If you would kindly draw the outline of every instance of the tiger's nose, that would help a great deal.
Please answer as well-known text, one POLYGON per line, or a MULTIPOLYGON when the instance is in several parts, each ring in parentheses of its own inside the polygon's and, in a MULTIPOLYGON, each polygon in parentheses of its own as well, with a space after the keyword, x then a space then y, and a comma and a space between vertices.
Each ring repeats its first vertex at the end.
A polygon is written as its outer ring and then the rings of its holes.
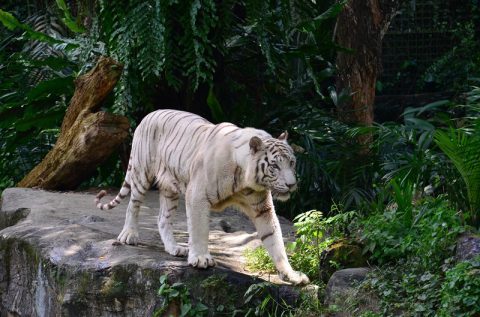
POLYGON ((286 183, 287 187, 291 190, 294 190, 296 187, 296 182, 292 183, 286 183))

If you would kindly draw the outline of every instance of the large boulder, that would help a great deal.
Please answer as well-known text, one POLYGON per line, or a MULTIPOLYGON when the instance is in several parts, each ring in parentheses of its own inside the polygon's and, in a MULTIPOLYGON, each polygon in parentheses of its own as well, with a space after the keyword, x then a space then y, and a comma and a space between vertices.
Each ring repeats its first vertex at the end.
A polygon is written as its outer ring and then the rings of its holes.
MULTIPOLYGON (((155 192, 148 193, 140 214, 140 244, 136 246, 118 244, 116 238, 123 226, 127 202, 110 211, 102 211, 94 208, 94 193, 62 193, 31 189, 10 188, 3 192, 0 213, 0 223, 4 228, 0 232, 0 316, 150 316, 163 304, 163 299, 157 295, 160 275, 168 274, 170 282, 182 282, 190 287, 193 302, 202 302, 213 308, 222 305, 225 309, 242 306, 243 294, 252 283, 259 283, 259 278, 244 270, 243 250, 247 247, 253 248, 261 244, 250 221, 240 213, 230 210, 220 213, 212 213, 210 227, 210 249, 217 262, 217 267, 206 270, 195 269, 188 266, 185 258, 174 257, 165 252, 157 230, 158 196, 155 192)), ((182 203, 174 223, 175 236, 184 246, 188 240, 184 208, 182 203)), ((280 285, 274 294, 286 294, 292 303, 292 288, 281 283, 277 276, 269 275, 270 280, 280 285)), ((285 239, 294 239, 291 223, 281 218, 282 229, 285 239)))
POLYGON ((376 312, 379 307, 379 302, 377 296, 359 288, 359 284, 365 279, 370 271, 370 269, 365 267, 355 268, 344 269, 337 271, 330 277, 325 290, 325 305, 329 310, 328 316, 342 317, 359 316, 363 312, 371 311, 376 312))
POLYGON ((456 252, 455 257, 458 262, 465 261, 472 259, 476 256, 480 255, 480 235, 476 235, 471 233, 467 233, 460 236, 457 241, 456 248, 456 252))

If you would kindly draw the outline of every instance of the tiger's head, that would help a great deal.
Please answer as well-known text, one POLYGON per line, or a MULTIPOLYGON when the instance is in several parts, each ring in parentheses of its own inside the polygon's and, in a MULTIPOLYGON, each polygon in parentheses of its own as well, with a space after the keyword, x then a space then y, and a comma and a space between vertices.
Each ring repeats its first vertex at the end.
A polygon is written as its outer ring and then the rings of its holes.
POLYGON ((257 185, 267 188, 271 191, 273 198, 281 201, 285 201, 289 199, 292 192, 296 190, 297 184, 295 173, 295 168, 296 160, 292 148, 287 144, 288 133, 284 132, 277 138, 269 138, 263 140, 256 136, 252 137, 249 142, 251 154, 256 161, 255 168, 255 181, 257 185))

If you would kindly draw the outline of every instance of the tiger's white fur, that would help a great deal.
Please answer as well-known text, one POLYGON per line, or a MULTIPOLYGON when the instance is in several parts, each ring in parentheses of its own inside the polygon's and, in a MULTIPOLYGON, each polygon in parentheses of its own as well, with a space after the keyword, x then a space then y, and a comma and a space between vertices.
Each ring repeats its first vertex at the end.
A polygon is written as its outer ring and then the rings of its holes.
POLYGON ((104 205, 99 201, 106 193, 102 190, 94 200, 99 209, 112 209, 131 191, 131 198, 127 208, 125 224, 118 238, 121 243, 134 244, 138 243, 138 213, 146 192, 153 184, 158 186, 160 194, 160 213, 158 219, 159 232, 167 252, 176 256, 188 256, 188 263, 194 267, 205 268, 216 264, 208 250, 209 222, 209 210, 220 211, 226 207, 231 206, 245 213, 254 223, 259 236, 274 262, 282 278, 295 284, 302 284, 310 282, 304 273, 293 271, 288 261, 283 242, 280 225, 274 209, 273 197, 285 201, 296 188, 295 159, 292 149, 288 144, 286 131, 277 139, 262 130, 250 128, 240 128, 230 123, 213 124, 201 117, 191 113, 173 110, 160 110, 151 113, 144 118, 135 131, 129 165, 122 188, 114 200, 104 205), (173 235, 172 219, 177 208, 179 194, 185 194, 189 238, 188 249, 178 245, 173 235))

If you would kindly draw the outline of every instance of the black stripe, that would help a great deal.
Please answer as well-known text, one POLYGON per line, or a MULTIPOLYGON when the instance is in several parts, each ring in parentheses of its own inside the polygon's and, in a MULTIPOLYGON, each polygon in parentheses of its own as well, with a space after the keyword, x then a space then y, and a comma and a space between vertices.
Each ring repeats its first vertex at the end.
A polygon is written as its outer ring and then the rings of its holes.
POLYGON ((211 201, 207 191, 206 190, 205 195, 206 197, 208 202, 209 202, 210 205, 213 205, 212 201, 211 201))
MULTIPOLYGON (((182 155, 183 157, 184 151, 186 146, 191 144, 192 139, 191 138, 189 142, 184 142, 184 144, 181 150, 180 151, 180 155, 178 160, 181 165, 182 159, 182 155)), ((190 136, 190 138, 194 136, 192 135, 195 135, 198 129, 202 127, 204 125, 199 125, 192 133, 190 136)), ((190 124, 194 121, 203 118, 196 118, 190 122, 190 124)), ((183 135, 182 136, 183 138, 183 135)))
POLYGON ((167 164, 165 165, 170 165, 170 164, 169 160, 171 155, 173 151, 173 149, 171 153, 169 149, 172 144, 175 140, 178 135, 179 131, 179 130, 176 129, 179 128, 178 124, 177 126, 174 127, 170 134, 174 132, 176 130, 175 135, 169 140, 171 140, 167 146, 165 147, 164 152, 164 156, 165 158, 168 152, 168 158, 165 163, 167 164))
POLYGON ((241 175, 240 176, 241 170, 242 170, 240 166, 237 165, 234 174, 234 178, 232 186, 232 193, 234 193, 237 186, 237 182, 239 179, 241 175))
POLYGON ((254 192, 254 190, 250 188, 245 188, 247 189, 244 189, 242 193, 247 196, 253 194, 254 192))
POLYGON ((252 205, 257 206, 258 206, 262 204, 267 200, 267 196, 265 196, 262 200, 252 205))
POLYGON ((171 113, 169 117, 168 116, 168 120, 167 117, 166 119, 167 115, 164 116, 164 118, 162 118, 163 123, 161 129, 161 131, 165 133, 165 126, 169 121, 171 118, 175 116, 175 112, 171 113))
MULTIPOLYGON (((146 191, 142 192, 138 189, 141 189, 137 186, 137 182, 134 181, 132 184, 133 186, 133 191, 131 192, 142 194, 140 195, 144 195, 146 193, 144 192, 146 191)), ((142 188, 143 190, 143 187, 142 188)))
POLYGON ((220 124, 216 124, 218 125, 215 125, 213 129, 211 129, 209 134, 207 135, 206 140, 208 140, 214 131, 222 125, 220 124))
MULTIPOLYGON (((185 133, 187 129, 187 127, 184 127, 183 131, 179 138, 179 142, 181 142, 185 133)), ((175 151, 171 151, 169 154, 167 161, 167 164, 170 164, 170 158, 172 154, 175 151)), ((190 143, 189 142, 189 140, 185 140, 185 143, 190 143)), ((180 163, 181 163, 180 159, 179 162, 180 163)), ((185 145, 184 143, 184 148, 185 146, 185 145)))
POLYGON ((274 234, 272 231, 271 233, 269 233, 261 237, 261 240, 262 242, 266 239, 274 234))
POLYGON ((239 130, 240 130, 240 128, 237 128, 233 129, 233 130, 226 133, 225 136, 229 135, 230 134, 239 130))
POLYGON ((259 210, 257 210, 257 215, 255 217, 257 218, 262 216, 270 211, 271 211, 272 208, 269 206, 263 206, 265 207, 259 210))
POLYGON ((217 201, 220 201, 220 197, 219 188, 218 179, 217 177, 216 184, 216 189, 217 201))

